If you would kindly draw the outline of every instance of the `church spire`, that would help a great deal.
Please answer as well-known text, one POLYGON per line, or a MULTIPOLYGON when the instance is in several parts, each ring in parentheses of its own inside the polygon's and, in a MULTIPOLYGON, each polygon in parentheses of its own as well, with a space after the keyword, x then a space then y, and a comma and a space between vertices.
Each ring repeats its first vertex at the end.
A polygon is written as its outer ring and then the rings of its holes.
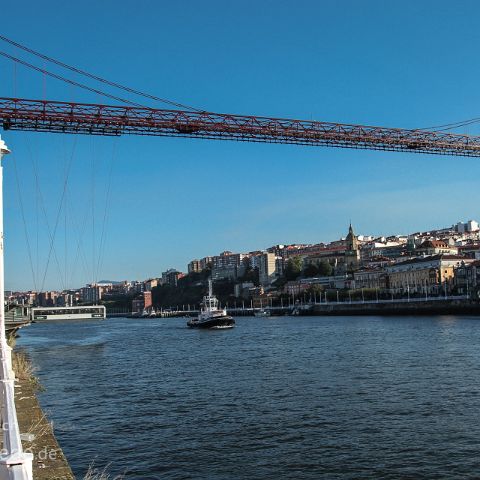
POLYGON ((349 235, 354 236, 354 234, 352 224, 350 220, 349 229, 349 235))
POLYGON ((354 233, 351 221, 350 221, 348 234, 346 238, 346 243, 348 250, 352 251, 357 249, 358 247, 358 243, 357 238, 354 233))

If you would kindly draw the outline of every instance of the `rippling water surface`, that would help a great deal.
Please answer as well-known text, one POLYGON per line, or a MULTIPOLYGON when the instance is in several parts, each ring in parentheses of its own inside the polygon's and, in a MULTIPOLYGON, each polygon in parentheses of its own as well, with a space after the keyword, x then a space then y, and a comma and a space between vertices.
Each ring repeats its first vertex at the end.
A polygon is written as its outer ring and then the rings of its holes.
POLYGON ((112 473, 126 473, 127 479, 372 479, 415 479, 480 478, 480 319, 471 317, 392 318, 372 317, 293 317, 238 318, 236 328, 228 331, 202 331, 185 329, 185 319, 113 319, 102 321, 37 324, 23 330, 17 344, 30 352, 46 391, 39 398, 54 423, 57 437, 76 475, 81 476, 93 458, 98 466, 110 463, 112 473))

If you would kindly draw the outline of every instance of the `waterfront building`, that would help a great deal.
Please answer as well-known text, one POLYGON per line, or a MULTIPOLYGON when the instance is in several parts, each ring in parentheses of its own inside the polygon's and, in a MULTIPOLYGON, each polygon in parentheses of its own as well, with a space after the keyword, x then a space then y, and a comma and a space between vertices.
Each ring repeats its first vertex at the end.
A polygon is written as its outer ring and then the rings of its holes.
POLYGON ((388 277, 388 288, 395 293, 415 293, 436 294, 447 293, 452 289, 454 274, 454 268, 460 266, 461 262, 470 263, 474 260, 467 259, 454 255, 436 255, 432 256, 419 257, 385 267, 388 277))
POLYGON ((143 312, 143 310, 147 310, 152 308, 152 292, 150 291, 145 291, 140 295, 132 301, 132 312, 136 313, 143 312))
POLYGON ((387 288, 387 275, 384 269, 364 269, 354 272, 354 288, 357 289, 366 288, 379 289, 383 289, 387 288))
POLYGON ((454 282, 458 294, 462 294, 467 295, 471 298, 478 300, 480 299, 480 261, 477 260, 470 263, 461 262, 459 266, 455 268, 454 277, 454 282))

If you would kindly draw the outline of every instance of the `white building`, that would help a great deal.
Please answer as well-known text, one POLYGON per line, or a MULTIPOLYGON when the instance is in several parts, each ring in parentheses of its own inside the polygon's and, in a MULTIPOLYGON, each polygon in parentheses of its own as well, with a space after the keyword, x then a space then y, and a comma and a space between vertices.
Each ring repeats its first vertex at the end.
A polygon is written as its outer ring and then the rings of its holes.
POLYGON ((262 286, 269 286, 277 278, 276 257, 275 253, 264 253, 258 256, 259 262, 259 281, 262 286))
POLYGON ((461 234, 473 232, 479 230, 479 223, 474 220, 470 220, 465 223, 460 222, 459 221, 455 227, 456 231, 461 234))

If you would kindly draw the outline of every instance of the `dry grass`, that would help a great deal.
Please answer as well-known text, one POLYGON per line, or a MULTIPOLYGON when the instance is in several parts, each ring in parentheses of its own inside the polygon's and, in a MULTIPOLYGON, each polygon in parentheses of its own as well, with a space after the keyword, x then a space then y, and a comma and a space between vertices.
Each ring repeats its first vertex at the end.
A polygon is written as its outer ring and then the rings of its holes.
POLYGON ((32 422, 27 431, 27 433, 35 434, 35 439, 41 438, 43 436, 52 432, 52 424, 49 422, 44 413, 43 413, 41 417, 36 421, 32 422))
POLYGON ((124 475, 118 475, 113 478, 108 471, 109 465, 106 466, 101 470, 95 467, 94 462, 92 462, 89 466, 88 470, 82 480, 120 480, 124 479, 124 475))
POLYGON ((18 351, 12 351, 12 367, 16 377, 18 379, 21 381, 27 381, 31 382, 35 389, 39 391, 43 391, 44 390, 38 379, 34 374, 36 370, 32 364, 28 356, 24 352, 18 351))
POLYGON ((12 352, 12 367, 15 373, 15 376, 20 380, 30 380, 33 376, 35 370, 32 364, 26 354, 22 352, 12 352))

